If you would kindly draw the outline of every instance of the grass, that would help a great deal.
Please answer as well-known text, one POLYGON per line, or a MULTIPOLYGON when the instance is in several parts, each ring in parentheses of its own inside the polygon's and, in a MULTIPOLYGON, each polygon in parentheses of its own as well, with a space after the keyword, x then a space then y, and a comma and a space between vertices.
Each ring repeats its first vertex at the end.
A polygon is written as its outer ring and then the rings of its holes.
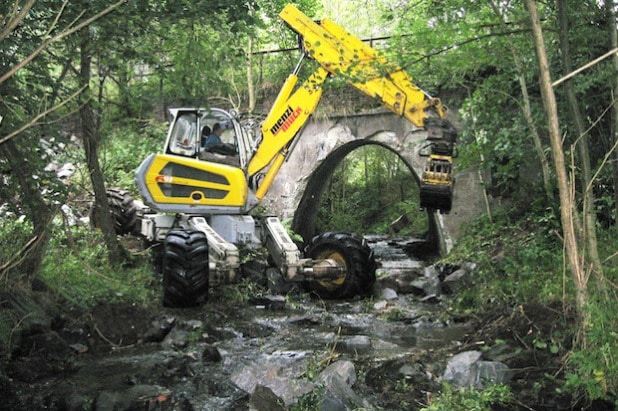
POLYGON ((112 267, 108 262, 105 248, 99 233, 88 227, 79 227, 67 228, 57 227, 41 269, 40 278, 58 299, 80 308, 89 308, 101 302, 129 302, 146 306, 153 302, 160 303, 158 280, 147 255, 134 256, 134 260, 130 266, 120 267, 112 267))
MULTIPOLYGON (((465 236, 457 243, 445 262, 473 261, 479 265, 476 275, 476 285, 458 296, 453 303, 452 310, 460 314, 481 314, 501 306, 515 309, 529 303, 551 306, 574 307, 574 288, 568 268, 565 264, 558 221, 550 215, 531 214, 512 220, 505 213, 494 216, 494 223, 481 218, 467 227, 465 236)), ((562 391, 573 394, 573 401, 601 399, 611 399, 618 391, 618 367, 615 354, 618 350, 618 311, 616 287, 618 283, 618 238, 615 226, 607 230, 598 230, 599 252, 603 261, 603 276, 592 273, 588 284, 590 323, 585 331, 586 345, 566 349, 564 367, 565 371, 561 376, 562 391)))

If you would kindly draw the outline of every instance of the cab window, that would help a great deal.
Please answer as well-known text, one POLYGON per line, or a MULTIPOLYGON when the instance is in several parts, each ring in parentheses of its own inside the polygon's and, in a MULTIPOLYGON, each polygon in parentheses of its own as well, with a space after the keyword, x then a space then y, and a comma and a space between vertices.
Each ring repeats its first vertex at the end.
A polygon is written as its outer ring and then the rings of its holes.
POLYGON ((176 119, 170 140, 169 149, 170 153, 180 155, 194 157, 197 151, 197 116, 193 113, 185 113, 187 114, 182 114, 176 119))

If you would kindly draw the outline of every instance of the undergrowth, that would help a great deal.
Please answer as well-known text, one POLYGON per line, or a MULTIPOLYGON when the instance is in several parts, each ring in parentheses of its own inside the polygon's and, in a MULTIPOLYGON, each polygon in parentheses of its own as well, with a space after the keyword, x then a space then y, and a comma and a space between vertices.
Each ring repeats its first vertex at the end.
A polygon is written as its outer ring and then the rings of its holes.
POLYGON ((513 402, 514 396, 508 386, 504 385, 496 385, 490 386, 481 391, 471 388, 455 388, 448 384, 444 384, 439 398, 431 403, 428 407, 422 409, 422 411, 490 411, 494 409, 501 409, 513 402))
MULTIPOLYGON (((470 224, 465 228, 466 234, 460 239, 444 262, 473 261, 479 265, 475 275, 476 285, 461 293, 453 302, 451 309, 456 313, 481 315, 499 307, 515 310, 523 305, 532 303, 548 306, 574 307, 574 288, 563 252, 559 219, 552 209, 540 214, 538 210, 514 219, 506 212, 495 213, 491 222, 485 217, 470 224)), ((579 336, 572 346, 564 347, 564 372, 558 377, 561 381, 557 390, 572 395, 573 403, 589 402, 596 399, 615 400, 618 389, 618 367, 615 354, 618 350, 618 310, 615 285, 618 281, 618 239, 616 226, 607 230, 599 230, 599 252, 603 261, 603 276, 591 272, 588 285, 590 322, 583 336, 579 336)), ((574 324, 569 325, 565 323, 563 327, 571 327, 570 334, 577 336, 574 324)))
POLYGON ((41 267, 40 278, 60 301, 65 301, 74 306, 87 309, 101 302, 128 302, 144 305, 159 303, 159 287, 153 268, 145 254, 136 256, 131 264, 123 267, 114 267, 109 264, 105 247, 99 232, 89 227, 56 227, 45 259, 41 267))

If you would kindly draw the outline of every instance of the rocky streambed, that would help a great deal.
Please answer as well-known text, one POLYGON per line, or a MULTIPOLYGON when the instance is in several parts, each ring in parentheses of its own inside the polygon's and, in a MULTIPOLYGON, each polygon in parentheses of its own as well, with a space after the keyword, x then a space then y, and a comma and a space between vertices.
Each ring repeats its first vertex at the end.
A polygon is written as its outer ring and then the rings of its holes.
MULTIPOLYGON (((341 410, 364 409, 413 410, 427 406, 446 380, 455 385, 480 388, 493 383, 512 383, 529 378, 532 373, 548 371, 540 362, 546 355, 501 339, 505 330, 499 327, 492 329, 492 336, 484 339, 479 321, 469 318, 455 318, 445 309, 449 295, 472 285, 475 265, 431 265, 410 257, 419 240, 370 237, 370 243, 381 265, 373 297, 351 301, 323 301, 302 293, 277 294, 258 287, 245 287, 244 298, 230 298, 230 293, 212 289, 207 303, 191 309, 147 309, 131 305, 102 305, 87 313, 69 315, 51 310, 39 320, 34 316, 11 360, 8 378, 0 382, 0 387, 6 394, 0 409, 23 410, 247 410, 276 410, 299 409, 341 410)), ((496 315, 510 332, 525 336, 534 320, 496 315)), ((522 409, 556 409, 550 398, 547 403, 531 408, 520 401, 522 409)))

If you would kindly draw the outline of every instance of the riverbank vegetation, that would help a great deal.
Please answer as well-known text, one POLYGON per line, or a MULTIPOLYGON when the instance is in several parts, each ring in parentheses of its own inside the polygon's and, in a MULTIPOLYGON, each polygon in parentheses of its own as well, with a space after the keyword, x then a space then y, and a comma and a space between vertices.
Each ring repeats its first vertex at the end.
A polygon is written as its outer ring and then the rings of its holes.
MULTIPOLYGON (((470 261, 479 265, 475 286, 452 301, 454 315, 485 317, 494 309, 519 310, 531 304, 551 307, 561 325, 554 335, 532 333, 523 343, 544 346, 563 367, 537 381, 539 394, 546 385, 583 407, 597 400, 615 401, 618 390, 617 336, 618 240, 618 137, 618 65, 615 2, 558 0, 549 2, 478 1, 466 0, 398 2, 331 1, 303 0, 294 3, 313 18, 329 17, 376 46, 410 73, 418 85, 448 105, 459 129, 457 169, 479 171, 484 184, 486 212, 469 223, 445 262, 470 261)), ((2 289, 0 320, 0 350, 3 365, 10 357, 23 317, 14 317, 8 308, 13 292, 45 289, 67 304, 84 307, 106 301, 127 300, 142 304, 158 304, 158 279, 151 272, 147 253, 135 253, 116 237, 104 188, 118 186, 134 191, 133 170, 150 153, 160 150, 165 137, 165 110, 174 106, 214 106, 237 110, 247 118, 262 119, 285 77, 297 63, 296 38, 276 18, 285 1, 167 2, 149 1, 91 2, 16 0, 0 4, 0 282, 2 289), (97 221, 97 229, 78 221, 85 216, 97 221)), ((417 186, 395 152, 365 147, 350 154, 327 184, 318 224, 322 229, 345 227, 369 233, 390 233, 392 219, 406 214, 413 223, 403 233, 420 235, 427 215, 416 211, 417 186)), ((326 97, 342 97, 347 86, 335 80, 328 84, 320 115, 325 115, 342 102, 330 103, 326 97)), ((314 68, 310 62, 302 67, 301 76, 314 68)))

